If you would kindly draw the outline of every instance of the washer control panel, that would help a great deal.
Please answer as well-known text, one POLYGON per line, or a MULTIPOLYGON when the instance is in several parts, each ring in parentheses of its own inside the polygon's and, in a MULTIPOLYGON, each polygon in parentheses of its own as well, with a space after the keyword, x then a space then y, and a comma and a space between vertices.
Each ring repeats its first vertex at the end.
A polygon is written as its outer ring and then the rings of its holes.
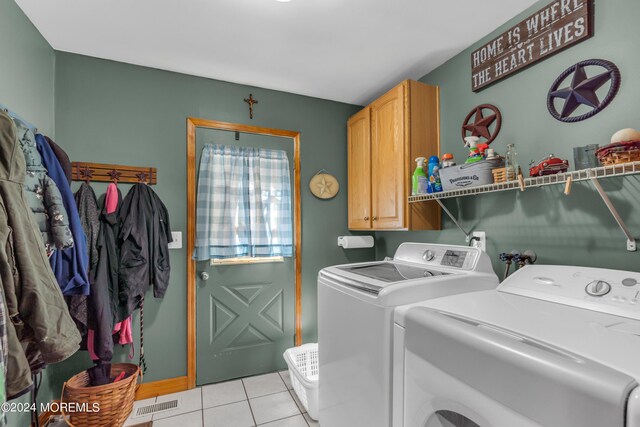
POLYGON ((640 273, 623 271, 584 267, 530 265, 514 273, 498 287, 498 291, 522 295, 549 301, 640 320, 640 273))
POLYGON ((481 255, 481 251, 477 248, 460 246, 414 243, 403 243, 397 250, 393 259, 413 263, 435 267, 444 267, 450 269, 470 271, 475 270, 477 265, 478 260, 481 255))

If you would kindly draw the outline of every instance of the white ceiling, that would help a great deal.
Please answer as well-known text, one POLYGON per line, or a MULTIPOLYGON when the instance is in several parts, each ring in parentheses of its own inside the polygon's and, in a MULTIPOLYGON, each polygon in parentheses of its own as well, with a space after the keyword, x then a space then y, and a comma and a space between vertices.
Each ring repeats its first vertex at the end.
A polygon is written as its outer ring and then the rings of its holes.
POLYGON ((54 49, 177 72, 350 103, 364 105, 404 78, 418 79, 478 40, 536 1, 532 0, 293 0, 288 3, 265 0, 15 0, 54 49))

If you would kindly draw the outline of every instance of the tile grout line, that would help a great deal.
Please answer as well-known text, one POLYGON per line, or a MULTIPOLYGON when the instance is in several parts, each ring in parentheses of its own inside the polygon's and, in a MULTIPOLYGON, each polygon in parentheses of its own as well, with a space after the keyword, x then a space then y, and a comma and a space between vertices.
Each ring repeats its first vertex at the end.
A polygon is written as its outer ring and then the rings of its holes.
MULTIPOLYGON (((245 388, 244 388, 244 384, 242 381, 243 389, 244 389, 245 393, 246 399, 214 405, 215 406, 204 407, 204 401, 202 410, 206 409, 210 409, 228 405, 235 403, 241 402, 244 400, 249 400, 258 399, 264 397, 286 392, 293 392, 293 389, 287 389, 261 395, 249 398, 245 388)), ((232 380, 235 381, 240 381, 242 380, 232 380)))
POLYGON ((195 412, 202 412, 202 410, 196 410, 198 409, 191 411, 189 411, 184 413, 173 415, 168 417, 162 418, 156 420, 152 420, 152 421, 156 421, 169 420, 173 418, 181 417, 195 412))
MULTIPOLYGON (((277 419, 269 421, 266 423, 260 424, 260 426, 266 424, 291 418, 298 416, 303 416, 303 419, 307 422, 303 415, 301 410, 295 401, 289 390, 287 385, 284 380, 281 376, 279 370, 277 373, 278 377, 284 386, 286 390, 268 394, 263 396, 258 396, 252 399, 260 398, 262 397, 269 396, 285 392, 287 392, 293 401, 295 406, 298 411, 298 414, 277 419)), ((254 416, 254 421, 257 427, 258 426, 257 422, 254 416)), ((249 399, 249 405, 251 409, 250 401, 251 399, 249 399)), ((244 388, 244 380, 242 382, 244 388)), ((246 394, 246 387, 245 392, 246 394)), ((252 413, 253 416, 253 410, 252 413)))
POLYGON ((205 425, 204 414, 204 406, 203 391, 203 387, 201 386, 197 388, 201 389, 200 390, 201 406, 201 417, 202 427, 206 426, 205 425))
POLYGON ((259 425, 257 425, 257 427, 264 426, 264 425, 278 421, 287 420, 285 419, 294 418, 299 416, 303 416, 303 418, 307 424, 308 424, 306 420, 302 414, 294 414, 296 415, 289 416, 282 418, 275 419, 259 425))
POLYGON ((248 405, 254 422, 254 426, 257 426, 257 422, 251 406, 250 399, 249 399, 245 384, 243 379, 241 379, 241 384, 242 384, 245 395, 247 397, 246 401, 248 405))

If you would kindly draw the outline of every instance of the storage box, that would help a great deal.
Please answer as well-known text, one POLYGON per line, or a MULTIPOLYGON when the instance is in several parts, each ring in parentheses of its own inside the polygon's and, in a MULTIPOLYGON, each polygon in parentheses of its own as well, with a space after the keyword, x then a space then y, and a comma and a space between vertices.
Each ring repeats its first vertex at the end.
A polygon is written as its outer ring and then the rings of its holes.
POLYGON ((504 167, 504 160, 500 158, 487 160, 440 169, 440 177, 442 185, 444 191, 448 191, 463 188, 485 185, 493 183, 493 178, 492 169, 504 167))
POLYGON ((319 413, 318 390, 319 367, 318 354, 318 343, 310 343, 298 347, 294 347, 286 350, 283 356, 288 366, 291 381, 293 388, 302 404, 311 418, 317 421, 319 413))

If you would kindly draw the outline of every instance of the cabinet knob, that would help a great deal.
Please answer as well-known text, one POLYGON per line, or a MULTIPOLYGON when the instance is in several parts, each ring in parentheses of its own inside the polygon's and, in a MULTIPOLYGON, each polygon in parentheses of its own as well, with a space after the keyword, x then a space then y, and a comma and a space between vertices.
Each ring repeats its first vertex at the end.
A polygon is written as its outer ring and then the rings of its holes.
POLYGON ((373 221, 377 221, 379 219, 377 217, 373 217, 373 221))
POLYGON ((367 216, 365 216, 364 219, 365 221, 369 221, 369 217, 367 216))

